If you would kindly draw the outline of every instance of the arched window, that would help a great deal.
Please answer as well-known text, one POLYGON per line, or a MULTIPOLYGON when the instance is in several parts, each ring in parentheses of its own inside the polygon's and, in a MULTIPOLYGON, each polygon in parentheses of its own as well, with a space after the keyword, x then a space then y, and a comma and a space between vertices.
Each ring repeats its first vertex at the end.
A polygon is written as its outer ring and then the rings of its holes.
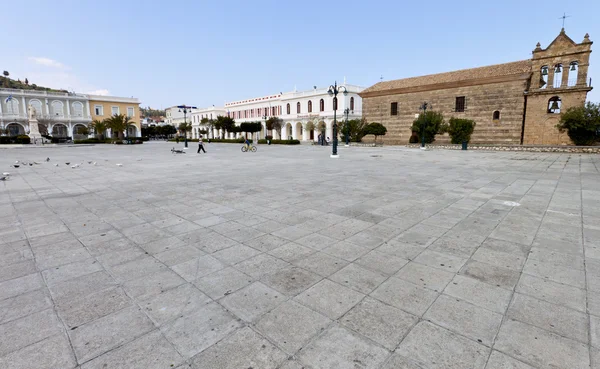
POLYGON ((556 64, 554 68, 554 74, 553 85, 556 89, 557 88, 561 87, 562 84, 563 68, 562 64, 556 64))
POLYGON ((350 110, 353 111, 354 111, 354 97, 351 97, 350 100, 350 110))
POLYGON ((547 87, 548 81, 548 73, 549 69, 548 66, 543 66, 540 70, 541 74, 540 81, 540 89, 544 89, 547 87))
POLYGON ((14 98, 10 98, 12 99, 7 102, 6 101, 7 110, 6 114, 19 114, 19 105, 18 101, 14 98))
POLYGON ((37 100, 38 99, 34 99, 29 101, 29 105, 30 105, 35 109, 35 113, 36 117, 41 117, 43 114, 41 101, 37 100))
POLYGON ((561 103, 562 105, 561 99, 557 96, 553 96, 555 97, 550 98, 548 104, 548 108, 547 112, 551 114, 560 114, 561 110, 561 103))
POLYGON ((500 119, 500 111, 494 111, 493 114, 493 120, 495 121, 500 119))
POLYGON ((289 102, 287 105, 287 113, 288 115, 291 114, 291 110, 289 102))
POLYGON ((568 86, 575 86, 577 85, 578 73, 578 62, 575 61, 570 63, 568 74, 568 86))
POLYGON ((72 105, 72 113, 71 111, 72 116, 79 117, 83 117, 83 104, 80 102, 74 102, 72 105))
POLYGON ((308 113, 311 113, 312 111, 312 101, 309 100, 308 103, 308 113))
POLYGON ((320 104, 319 102, 320 106, 319 108, 320 110, 318 111, 323 112, 325 110, 324 107, 324 100, 322 99, 320 99, 320 104))
POLYGON ((301 113, 301 105, 299 101, 297 104, 297 113, 301 113))
POLYGON ((338 102, 337 97, 334 97, 333 100, 333 110, 338 110, 338 102))
POLYGON ((63 103, 59 101, 54 101, 51 103, 52 111, 53 112, 51 112, 53 116, 63 116, 64 114, 63 107, 63 103))

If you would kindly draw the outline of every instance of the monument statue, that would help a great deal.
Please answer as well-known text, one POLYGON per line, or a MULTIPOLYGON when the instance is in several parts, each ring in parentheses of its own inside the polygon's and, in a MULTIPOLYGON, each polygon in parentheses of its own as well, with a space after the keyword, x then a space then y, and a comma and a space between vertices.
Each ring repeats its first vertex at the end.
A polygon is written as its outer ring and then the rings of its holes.
POLYGON ((29 115, 29 120, 36 120, 36 112, 37 114, 35 107, 33 105, 29 105, 28 109, 29 115))
POLYGON ((31 105, 28 106, 29 136, 32 141, 37 143, 38 139, 42 140, 42 137, 39 130, 39 125, 36 116, 36 108, 31 105))

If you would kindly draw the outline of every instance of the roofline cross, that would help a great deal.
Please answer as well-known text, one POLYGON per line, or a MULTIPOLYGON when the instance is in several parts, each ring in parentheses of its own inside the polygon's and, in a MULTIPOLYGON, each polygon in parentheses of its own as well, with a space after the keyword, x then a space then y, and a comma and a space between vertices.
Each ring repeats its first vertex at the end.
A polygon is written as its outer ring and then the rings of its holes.
POLYGON ((566 18, 568 18, 572 16, 567 16, 566 13, 563 13, 563 16, 557 19, 562 19, 562 27, 564 31, 565 22, 566 18))

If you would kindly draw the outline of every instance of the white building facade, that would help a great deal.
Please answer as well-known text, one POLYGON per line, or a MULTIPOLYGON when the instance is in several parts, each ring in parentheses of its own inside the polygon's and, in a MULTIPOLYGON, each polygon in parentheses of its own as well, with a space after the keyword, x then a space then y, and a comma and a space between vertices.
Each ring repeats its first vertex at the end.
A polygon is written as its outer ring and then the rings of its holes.
POLYGON ((11 136, 29 133, 28 111, 29 105, 35 109, 36 119, 47 127, 48 134, 58 137, 73 137, 80 131, 85 132, 92 119, 90 113, 89 99, 87 95, 72 93, 53 92, 32 90, 0 89, 0 128, 7 129, 11 136))
MULTIPOLYGON (((211 130, 200 122, 201 118, 208 113, 212 113, 215 120, 217 115, 226 115, 232 117, 238 126, 245 122, 262 122, 262 128, 257 137, 262 139, 271 134, 276 139, 286 139, 291 138, 303 141, 317 141, 320 133, 324 130, 325 136, 333 140, 333 130, 334 114, 340 130, 345 120, 360 119, 362 115, 362 101, 358 93, 362 91, 363 87, 344 83, 339 87, 343 86, 347 92, 346 94, 340 92, 336 98, 328 94, 329 87, 323 88, 315 88, 311 90, 289 92, 225 103, 224 108, 201 109, 192 115, 198 115, 196 126, 198 130, 202 129, 211 130), (280 138, 278 132, 268 132, 266 126, 266 120, 272 117, 282 118, 283 124, 280 138)), ((212 137, 218 137, 224 134, 213 129, 212 137)), ((240 134, 227 133, 225 138, 234 138, 240 134)))
POLYGON ((226 111, 222 108, 213 106, 209 108, 196 109, 192 114, 192 127, 191 138, 197 139, 201 135, 201 131, 206 131, 207 133, 205 137, 209 137, 212 138, 220 136, 212 126, 211 123, 205 124, 201 123, 204 119, 208 119, 210 121, 216 120, 217 116, 226 116, 226 111))
POLYGON ((177 128, 182 123, 186 122, 190 122, 192 118, 192 114, 198 109, 188 109, 184 115, 183 109, 181 109, 177 106, 172 106, 165 109, 165 123, 172 125, 177 128))

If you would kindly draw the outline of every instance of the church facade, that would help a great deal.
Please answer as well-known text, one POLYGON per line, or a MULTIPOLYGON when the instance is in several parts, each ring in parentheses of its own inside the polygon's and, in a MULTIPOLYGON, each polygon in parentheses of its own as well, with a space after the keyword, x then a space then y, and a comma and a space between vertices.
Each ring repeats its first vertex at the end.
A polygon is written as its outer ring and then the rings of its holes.
MULTIPOLYGON (((566 133, 561 133, 556 129, 561 113, 574 106, 581 106, 585 103, 587 94, 593 88, 587 78, 592 42, 587 34, 581 43, 576 43, 563 31, 543 50, 538 42, 531 59, 508 63, 377 83, 361 92, 363 104, 363 116, 369 122, 380 122, 389 130, 383 141, 389 144, 405 144, 410 141, 412 124, 423 102, 427 102, 430 109, 442 113, 446 121, 453 117, 475 120, 476 126, 470 142, 481 144, 567 145, 572 143, 566 133)), ((449 141, 448 135, 438 135, 435 142, 444 143, 449 141)))

